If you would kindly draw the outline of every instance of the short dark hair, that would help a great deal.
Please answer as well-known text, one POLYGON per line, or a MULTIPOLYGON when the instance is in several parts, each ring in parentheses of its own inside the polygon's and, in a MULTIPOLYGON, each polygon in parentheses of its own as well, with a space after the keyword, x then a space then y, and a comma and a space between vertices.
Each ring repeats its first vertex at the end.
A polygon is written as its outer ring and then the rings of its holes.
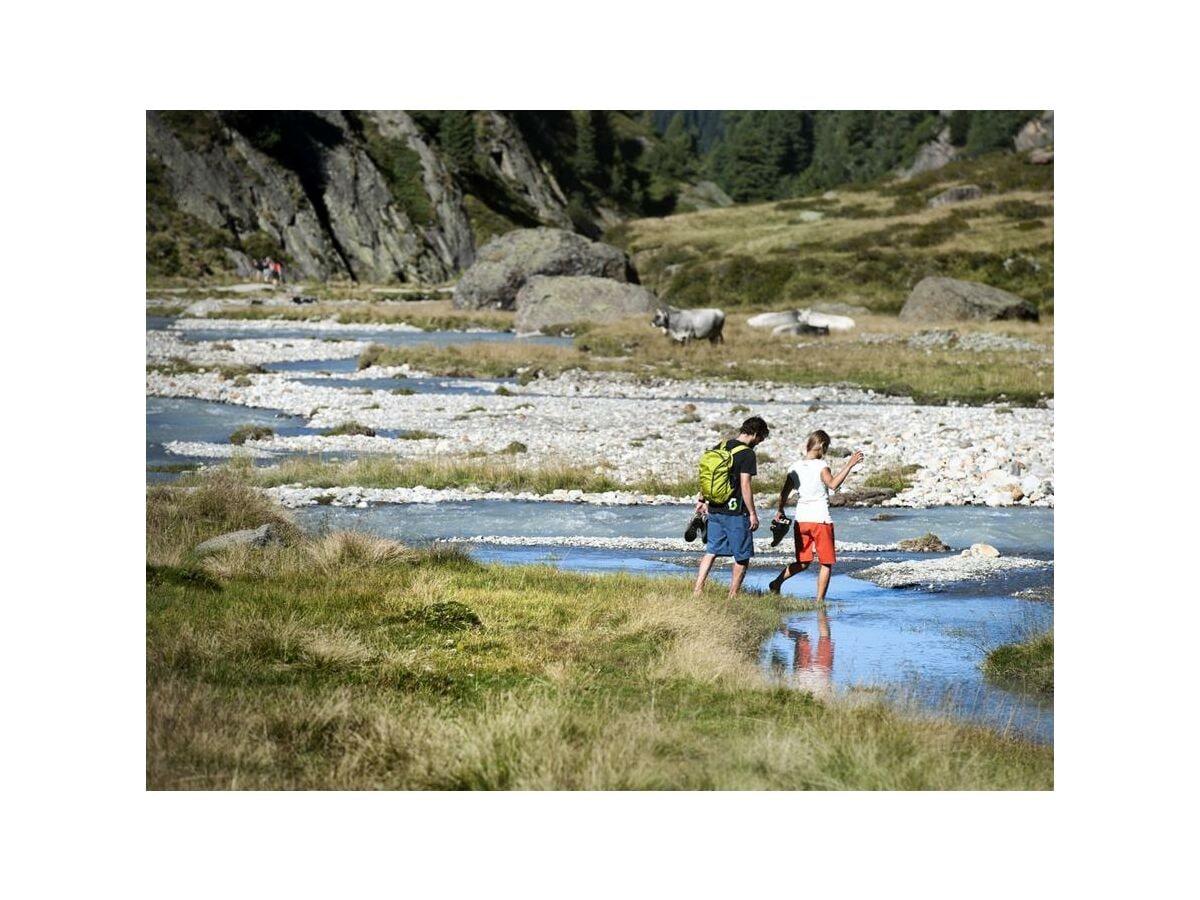
POLYGON ((758 416, 753 416, 748 418, 742 423, 740 431, 744 434, 752 434, 759 438, 760 441, 769 438, 769 428, 765 420, 758 416))

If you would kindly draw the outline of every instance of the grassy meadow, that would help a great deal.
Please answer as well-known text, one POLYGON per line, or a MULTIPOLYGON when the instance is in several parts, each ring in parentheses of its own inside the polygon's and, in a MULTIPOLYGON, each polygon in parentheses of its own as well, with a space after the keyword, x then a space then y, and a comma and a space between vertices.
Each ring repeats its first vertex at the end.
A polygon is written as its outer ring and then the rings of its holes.
POLYGON ((755 664, 756 648, 784 610, 778 598, 746 594, 729 603, 720 584, 692 599, 690 579, 574 575, 546 568, 481 565, 458 551, 412 548, 358 533, 303 536, 280 510, 228 471, 189 487, 157 486, 147 490, 147 786, 152 789, 274 788, 755 789, 1051 789, 1053 750, 948 721, 906 718, 874 700, 834 706, 763 682, 755 664), (285 543, 258 550, 238 548, 196 559, 190 548, 215 533, 276 522, 285 543))
POLYGON ((914 285, 925 276, 942 276, 982 282, 1013 292, 1037 304, 1044 315, 1053 311, 1053 166, 1030 165, 1021 155, 999 154, 957 162, 906 181, 886 180, 795 199, 632 221, 611 228, 605 238, 628 250, 645 285, 676 306, 715 306, 726 309, 806 306, 823 300, 859 305, 878 313, 897 313, 914 285), (927 202, 947 188, 970 184, 982 189, 983 198, 930 208, 927 202))

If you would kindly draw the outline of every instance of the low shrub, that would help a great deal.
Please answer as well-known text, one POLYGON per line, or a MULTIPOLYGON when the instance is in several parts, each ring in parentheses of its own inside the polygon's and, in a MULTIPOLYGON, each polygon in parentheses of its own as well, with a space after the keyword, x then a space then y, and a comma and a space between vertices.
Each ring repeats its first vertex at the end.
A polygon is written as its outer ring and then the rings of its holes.
POLYGON ((229 437, 230 442, 236 445, 242 445, 248 440, 261 440, 274 436, 274 431, 270 427, 258 425, 244 425, 235 430, 229 437))
POLYGON ((356 435, 361 436, 374 437, 376 434, 375 430, 367 426, 351 421, 323 431, 320 434, 327 436, 356 435))

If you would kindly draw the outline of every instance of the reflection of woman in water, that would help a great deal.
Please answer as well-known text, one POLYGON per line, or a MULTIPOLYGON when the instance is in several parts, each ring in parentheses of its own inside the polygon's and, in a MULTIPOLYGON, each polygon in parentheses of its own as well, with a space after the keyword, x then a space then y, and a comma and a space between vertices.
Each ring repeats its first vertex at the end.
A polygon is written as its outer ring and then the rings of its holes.
POLYGON ((832 694, 832 673, 834 650, 826 608, 822 605, 818 610, 818 638, 815 655, 808 632, 786 625, 774 635, 764 651, 765 661, 772 669, 787 677, 796 688, 809 692, 818 697, 826 697, 832 694))
POLYGON ((832 695, 832 671, 834 656, 834 647, 830 631, 827 613, 824 604, 818 608, 818 639, 815 656, 807 633, 801 631, 797 637, 796 661, 793 680, 796 687, 810 692, 819 697, 832 695))

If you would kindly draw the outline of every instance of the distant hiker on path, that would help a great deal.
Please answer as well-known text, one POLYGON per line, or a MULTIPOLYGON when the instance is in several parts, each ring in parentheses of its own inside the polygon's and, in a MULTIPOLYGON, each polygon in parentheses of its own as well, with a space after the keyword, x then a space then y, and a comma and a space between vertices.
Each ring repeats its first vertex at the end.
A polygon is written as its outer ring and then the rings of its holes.
POLYGON ((282 263, 277 260, 270 260, 269 265, 272 280, 273 280, 278 284, 283 284, 283 270, 282 263))
POLYGON ((702 557, 694 593, 701 593, 716 556, 732 556, 734 561, 729 597, 735 596, 740 588, 754 552, 752 532, 758 528, 759 520, 754 504, 751 480, 757 472, 757 460, 753 448, 769 437, 769 427, 761 417, 754 416, 744 420, 737 438, 719 443, 702 455, 700 466, 701 497, 697 512, 707 512, 708 517, 706 554, 702 557))
POLYGON ((833 565, 836 561, 834 531, 828 503, 829 491, 838 489, 852 470, 863 458, 863 452, 856 450, 836 476, 832 475, 829 464, 824 458, 830 443, 829 435, 821 429, 809 434, 806 443, 806 454, 792 465, 779 496, 778 507, 773 522, 785 520, 784 508, 794 488, 798 494, 793 520, 796 561, 789 564, 768 585, 772 593, 780 593, 783 582, 808 568, 814 557, 814 547, 820 563, 818 576, 817 603, 824 603, 833 565))

